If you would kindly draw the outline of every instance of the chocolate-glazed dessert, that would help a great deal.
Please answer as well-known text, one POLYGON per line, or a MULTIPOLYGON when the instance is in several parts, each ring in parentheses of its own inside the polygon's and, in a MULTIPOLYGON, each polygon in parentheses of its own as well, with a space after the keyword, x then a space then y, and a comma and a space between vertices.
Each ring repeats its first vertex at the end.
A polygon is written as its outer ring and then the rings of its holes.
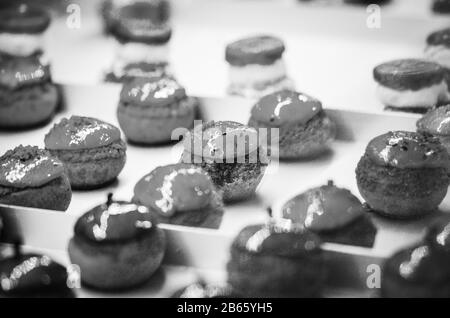
POLYGON ((358 187, 362 196, 373 210, 383 215, 395 218, 407 218, 423 216, 436 210, 446 195, 449 183, 449 178, 447 174, 449 155, 437 138, 413 132, 399 131, 392 131, 375 138, 369 143, 363 156, 360 160, 356 169, 356 175, 358 187))
POLYGON ((331 181, 327 185, 311 189, 295 197, 287 202, 282 209, 282 218, 291 220, 294 223, 318 235, 322 241, 335 243, 368 247, 373 247, 375 240, 377 230, 366 213, 365 209, 357 197, 356 197, 348 190, 336 187, 331 181))
POLYGON ((225 202, 237 201, 247 199, 254 195, 269 162, 265 148, 259 144, 258 133, 254 128, 246 126, 236 122, 226 121, 213 121, 197 126, 184 138, 184 150, 182 155, 181 162, 188 163, 192 163, 199 166, 210 175, 213 181, 219 190, 223 192, 223 197, 225 202))
POLYGON ((134 196, 132 201, 138 204, 145 205, 153 212, 156 219, 161 223, 212 228, 219 228, 223 214, 223 207, 222 196, 216 189, 209 175, 199 167, 194 165, 180 163, 172 165, 158 167, 150 173, 139 180, 134 189, 134 196))
POLYGON ((0 59, 0 129, 22 129, 29 128, 46 123, 52 118, 57 109, 59 101, 59 95, 57 87, 52 82, 49 66, 37 57, 27 57, 0 59))
POLYGON ((113 201, 111 193, 106 203, 100 205, 89 211, 79 218, 75 225, 73 238, 69 242, 68 252, 72 263, 80 266, 81 279, 82 283, 91 287, 104 290, 116 290, 132 288, 144 283, 151 277, 160 266, 165 252, 166 242, 164 232, 158 228, 156 221, 147 207, 123 201, 113 201))
POLYGON ((280 220, 276 222, 269 222, 268 224, 248 226, 241 231, 235 239, 231 248, 231 257, 227 265, 229 283, 237 294, 247 297, 312 297, 319 296, 324 284, 326 273, 325 263, 320 246, 320 241, 316 235, 297 227, 290 222, 280 220))
POLYGON ((23 206, 46 209, 65 211, 68 207, 71 201, 72 193, 68 177, 62 162, 45 150, 30 146, 19 146, 14 149, 8 151, 0 157, 0 204, 23 206))
POLYGON ((73 117, 63 119, 53 127, 45 137, 45 146, 47 150, 63 162, 67 170, 71 184, 74 189, 90 189, 104 186, 115 180, 124 167, 126 159, 126 145, 121 139, 121 135, 120 130, 116 127, 100 120, 88 117, 72 116, 73 117))
MULTIPOLYGON (((310 158, 320 154, 327 150, 330 142, 334 139, 336 132, 336 126, 328 117, 322 108, 322 103, 318 100, 305 94, 289 90, 282 90, 263 97, 252 107, 249 125, 257 129, 264 128, 270 129, 274 128, 278 129, 279 140, 272 140, 278 143, 278 154, 281 159, 310 158)), ((268 130, 268 140, 271 140, 271 132, 268 130)), ((277 145, 271 145, 272 150, 277 145)))

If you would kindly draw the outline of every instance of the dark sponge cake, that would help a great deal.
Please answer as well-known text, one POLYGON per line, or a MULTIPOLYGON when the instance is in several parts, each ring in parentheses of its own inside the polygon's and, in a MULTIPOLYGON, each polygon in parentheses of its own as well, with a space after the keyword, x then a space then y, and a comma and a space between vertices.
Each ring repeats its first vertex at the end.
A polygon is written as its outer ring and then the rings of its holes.
POLYGON ((450 1, 448 0, 434 0, 432 8, 434 12, 441 14, 449 14, 450 12, 450 1))
POLYGON ((277 60, 281 58, 285 50, 284 43, 279 39, 275 37, 267 35, 259 35, 257 36, 247 37, 231 43, 227 45, 225 57, 226 61, 232 65, 237 66, 244 66, 250 64, 271 65, 277 60))
POLYGON ((314 297, 319 295, 322 289, 326 275, 325 263, 321 252, 319 239, 312 233, 278 223, 270 223, 272 224, 248 226, 241 231, 233 242, 231 249, 231 256, 227 266, 229 284, 237 294, 247 297, 314 297))
POLYGON ((31 207, 45 209, 65 211, 68 207, 71 201, 72 193, 68 177, 62 162, 45 150, 29 146, 20 146, 12 150, 7 151, 0 159, 0 203, 4 204, 31 207))
POLYGON ((0 32, 15 33, 26 33, 30 34, 41 33, 47 29, 51 21, 49 13, 40 7, 30 5, 22 4, 20 5, 12 6, 8 8, 2 8, 0 11, 0 32))

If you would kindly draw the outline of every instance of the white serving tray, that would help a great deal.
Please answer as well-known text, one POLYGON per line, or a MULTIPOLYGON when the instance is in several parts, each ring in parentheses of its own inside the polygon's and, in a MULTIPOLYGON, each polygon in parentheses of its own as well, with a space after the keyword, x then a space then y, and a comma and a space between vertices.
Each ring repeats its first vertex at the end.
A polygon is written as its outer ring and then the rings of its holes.
MULTIPOLYGON (((235 235, 246 225, 266 221, 265 207, 271 205, 276 213, 284 202, 293 196, 311 187, 319 186, 331 179, 339 186, 347 188, 358 196, 354 172, 356 164, 370 139, 389 130, 414 130, 418 116, 393 113, 362 113, 331 109, 326 112, 338 123, 338 139, 332 146, 331 154, 315 161, 280 163, 278 170, 265 176, 255 198, 246 202, 226 206, 223 220, 219 230, 212 230, 161 224, 170 239, 165 264, 191 267, 199 271, 213 271, 216 277, 224 278, 224 268, 228 258, 230 244, 235 235)), ((53 251, 67 262, 66 249, 67 243, 72 235, 74 223, 81 214, 104 201, 108 192, 114 192, 116 199, 128 200, 132 197, 134 184, 144 175, 158 166, 177 162, 181 151, 179 146, 166 146, 145 148, 128 145, 127 163, 117 182, 107 188, 91 191, 74 192, 71 204, 67 213, 19 207, 0 206, 0 212, 9 217, 14 218, 27 246, 53 251)), ((366 289, 367 266, 371 264, 381 264, 384 259, 399 249, 412 244, 421 238, 428 220, 402 222, 386 220, 374 217, 378 232, 374 248, 370 249, 336 244, 324 244, 324 249, 333 261, 333 271, 330 276, 330 286, 354 288, 362 292, 366 289)), ((55 121, 72 114, 96 117, 117 125, 115 114, 120 88, 114 85, 93 86, 62 86, 66 102, 65 110, 56 116, 55 121)), ((200 97, 202 114, 206 120, 231 120, 247 123, 252 105, 251 101, 235 98, 220 99, 200 97)), ((43 146, 43 137, 53 124, 38 129, 22 132, 0 132, 0 154, 20 144, 43 146)), ((450 211, 450 195, 441 206, 442 211, 450 211)))

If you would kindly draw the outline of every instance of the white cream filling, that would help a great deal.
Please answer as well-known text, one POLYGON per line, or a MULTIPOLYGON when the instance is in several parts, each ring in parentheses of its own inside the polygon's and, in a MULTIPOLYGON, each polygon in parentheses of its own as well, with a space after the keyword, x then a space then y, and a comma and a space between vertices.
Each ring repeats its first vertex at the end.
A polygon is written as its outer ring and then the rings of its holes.
POLYGON ((0 51, 11 55, 20 56, 27 56, 31 55, 39 50, 43 49, 44 39, 43 33, 35 34, 22 34, 4 33, 0 33, 0 51))
POLYGON ((286 68, 283 59, 279 59, 270 65, 266 65, 252 64, 240 67, 236 66, 230 66, 229 73, 229 79, 231 84, 237 85, 252 86, 255 84, 268 82, 285 77, 286 75, 286 68))
POLYGON ((397 107, 431 107, 436 105, 440 102, 445 102, 450 101, 450 95, 445 81, 442 81, 441 83, 415 91, 410 90, 400 91, 380 85, 377 88, 377 96, 384 105, 397 107))
POLYGON ((168 44, 158 45, 154 45, 142 43, 131 42, 120 45, 118 48, 116 59, 125 65, 133 63, 147 62, 148 63, 167 63, 169 59, 169 48, 168 44))
POLYGON ((450 68, 450 48, 443 45, 430 45, 432 46, 428 46, 425 50, 425 54, 426 58, 439 64, 447 68, 450 68))

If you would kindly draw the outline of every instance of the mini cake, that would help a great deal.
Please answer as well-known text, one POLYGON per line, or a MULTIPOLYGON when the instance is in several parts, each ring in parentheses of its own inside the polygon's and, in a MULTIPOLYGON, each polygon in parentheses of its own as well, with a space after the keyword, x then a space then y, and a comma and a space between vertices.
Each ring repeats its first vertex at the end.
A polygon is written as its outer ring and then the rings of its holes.
MULTIPOLYGON (((305 94, 287 90, 282 90, 263 97, 252 107, 249 125, 256 128, 279 128, 278 152, 280 159, 290 159, 312 157, 319 155, 328 149, 328 144, 334 139, 336 132, 336 126, 327 116, 323 110, 321 102, 318 100, 305 94)), ((270 131, 268 131, 268 140, 270 140, 270 131)))
POLYGON ((434 12, 441 14, 446 14, 450 13, 450 0, 434 0, 432 8, 434 12))
POLYGON ((21 129, 28 128, 43 124, 50 120, 58 107, 59 97, 58 89, 51 81, 51 76, 49 66, 43 64, 39 58, 35 57, 28 57, 26 58, 0 59, 0 128, 7 129, 21 129))
POLYGON ((126 145, 121 139, 121 134, 119 129, 112 125, 97 119, 86 117, 73 116, 68 119, 66 117, 54 126, 45 137, 45 146, 51 153, 62 161, 67 169, 71 185, 75 189, 89 189, 101 187, 114 181, 124 167, 126 159, 126 145))
POLYGON ((50 15, 44 10, 37 7, 22 4, 17 6, 0 10, 0 55, 24 57, 42 53, 43 47, 43 36, 50 23, 50 15))
MULTIPOLYGON (((427 47, 425 53, 426 58, 439 64, 446 69, 447 86, 450 90, 450 27, 442 30, 437 31, 429 35, 427 39, 427 47)), ((450 7, 450 1, 448 1, 449 5, 450 7)))
POLYGON ((225 286, 219 285, 211 285, 201 282, 195 283, 184 288, 174 293, 173 298, 235 298, 236 296, 232 291, 231 287, 224 285, 225 286))
POLYGON ((437 138, 422 135, 418 133, 402 131, 392 131, 375 138, 369 143, 363 156, 360 160, 356 169, 356 175, 358 187, 362 196, 373 210, 383 215, 395 218, 406 218, 422 216, 436 210, 446 195, 449 182, 447 171, 449 155, 437 138))
POLYGON ((45 255, 31 254, 20 254, 4 259, 0 261, 0 277, 1 281, 0 288, 0 298, 71 298, 75 297, 74 291, 67 286, 68 278, 68 274, 66 268, 45 255))
POLYGON ((94 288, 105 290, 117 290, 135 287, 146 282, 160 266, 165 252, 166 242, 164 232, 158 226, 147 207, 121 201, 113 201, 109 194, 107 203, 98 206, 84 214, 75 224, 74 236, 69 243, 68 250, 71 262, 79 266, 81 275, 81 283, 94 288))
POLYGON ((194 165, 181 163, 177 164, 159 167, 139 180, 134 189, 134 193, 133 202, 149 207, 152 212, 155 212, 155 216, 159 223, 166 223, 189 226, 195 226, 211 228, 219 228, 222 219, 223 211, 223 204, 221 194, 218 193, 211 179, 200 167, 194 165))
POLYGON ((68 207, 71 201, 72 194, 69 180, 62 162, 45 150, 29 146, 19 146, 14 149, 7 151, 0 159, 0 204, 23 206, 45 209, 65 211, 68 207))
POLYGON ((184 150, 182 156, 181 161, 185 163, 193 163, 201 167, 208 173, 219 190, 223 192, 223 198, 225 202, 237 201, 247 199, 254 195, 257 187, 263 176, 266 168, 269 162, 265 149, 259 145, 258 134, 254 128, 243 125, 239 123, 228 121, 210 122, 196 126, 184 139, 184 150))
POLYGON ((377 230, 367 215, 363 206, 357 197, 356 197, 349 191, 345 189, 335 187, 331 181, 329 184, 318 188, 311 189, 295 197, 287 202, 282 209, 282 218, 291 220, 294 223, 308 230, 317 234, 323 241, 341 244, 354 245, 366 247, 373 247, 375 240, 377 230))
POLYGON ((172 132, 178 128, 192 128, 197 112, 198 100, 187 96, 184 88, 177 83, 173 78, 165 77, 158 78, 137 78, 124 84, 120 96, 120 100, 117 112, 118 120, 121 128, 129 141, 134 143, 143 144, 155 144, 168 143, 172 141, 172 132))
POLYGON ((168 44, 172 34, 172 30, 165 17, 155 13, 155 5, 142 1, 123 6, 118 11, 118 18, 111 31, 118 42, 118 47, 116 57, 113 66, 112 73, 119 77, 125 67, 130 64, 145 63, 157 68, 166 69, 169 62, 169 48, 168 44))
POLYGON ((284 44, 279 38, 265 35, 245 38, 229 44, 226 48, 225 60, 230 64, 229 75, 229 86, 228 90, 230 94, 242 95, 246 97, 257 98, 276 91, 284 89, 293 89, 293 83, 287 76, 286 68, 282 56, 285 50, 284 44))
POLYGON ((323 287, 326 276, 326 269, 319 239, 312 233, 300 230, 287 221, 287 223, 271 223, 264 225, 258 225, 248 226, 241 231, 232 243, 230 260, 227 265, 229 283, 236 292, 244 297, 266 298, 279 297, 314 297, 319 295, 323 287))
POLYGON ((431 107, 443 104, 450 100, 450 97, 445 77, 445 69, 436 63, 423 60, 413 59, 404 59, 387 62, 380 65, 375 68, 373 73, 375 79, 378 84, 377 93, 379 99, 386 107, 395 110, 399 110, 421 112, 431 107))

